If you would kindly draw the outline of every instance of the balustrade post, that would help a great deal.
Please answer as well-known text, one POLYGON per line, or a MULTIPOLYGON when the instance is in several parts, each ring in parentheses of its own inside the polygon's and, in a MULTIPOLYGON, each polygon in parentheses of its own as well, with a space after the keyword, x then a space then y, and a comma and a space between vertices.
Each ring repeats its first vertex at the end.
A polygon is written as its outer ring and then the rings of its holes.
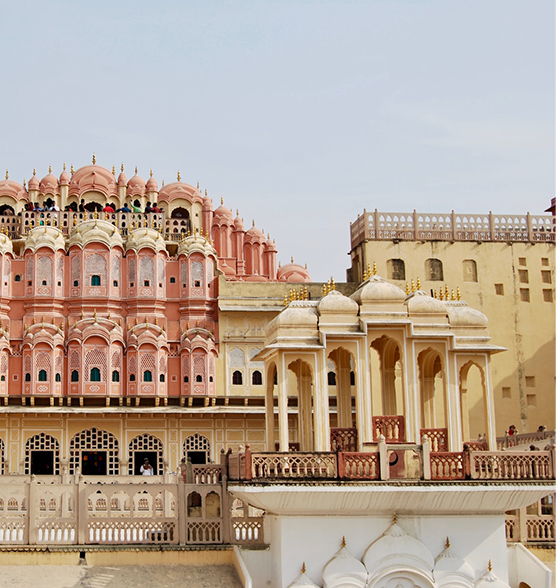
POLYGON ((76 491, 77 502, 76 506, 78 537, 78 544, 83 545, 87 543, 87 530, 88 508, 88 502, 86 494, 86 486, 82 476, 80 475, 76 475, 77 493, 76 491))
POLYGON ((346 470, 345 459, 343 451, 338 450, 337 452, 336 450, 337 466, 337 470, 338 476, 341 480, 342 479, 346 477, 346 470))
POLYGON ((530 213, 528 212, 526 213, 527 231, 527 236, 529 241, 533 241, 533 233, 531 220, 530 213))
POLYGON ((417 239, 418 229, 418 215, 415 209, 414 208, 413 215, 413 227, 414 229, 413 234, 413 238, 414 240, 417 239))
POLYGON ((422 479, 427 480, 431 480, 431 474, 430 441, 426 433, 422 438, 422 451, 421 455, 422 461, 422 479))
POLYGON ((452 239, 452 241, 456 241, 456 215, 454 211, 455 210, 452 210, 451 215, 452 239))
POLYGON ((222 541, 225 545, 230 543, 230 534, 231 520, 230 522, 231 515, 229 503, 229 498, 227 488, 227 477, 226 473, 222 473, 222 478, 221 486, 222 492, 222 509, 221 513, 222 517, 222 541))
POLYGON ((549 459, 550 466, 550 470, 548 473, 548 479, 554 480, 556 476, 556 447, 555 443, 554 438, 551 438, 549 444, 550 461, 549 459))
POLYGON ((386 444, 384 435, 380 434, 378 438, 379 466, 380 480, 389 480, 389 468, 388 449, 386 444))
POLYGON ((527 544, 528 535, 527 530, 527 516, 526 507, 518 509, 518 541, 523 544, 527 544))
POLYGON ((186 545, 186 511, 187 507, 186 502, 187 497, 186 496, 185 485, 184 481, 183 476, 178 476, 178 494, 177 498, 178 506, 178 525, 179 545, 186 545))
POLYGON ((28 505, 27 528, 27 542, 29 545, 33 545, 37 544, 37 513, 39 506, 37 503, 37 488, 36 477, 33 473, 30 478, 29 484, 28 505))
POLYGON ((244 479, 247 480, 251 480, 252 478, 252 457, 251 453, 250 446, 248 443, 245 448, 245 475, 244 479))
POLYGON ((494 217, 492 211, 489 211, 489 227, 490 237, 491 241, 495 241, 495 236, 494 217))

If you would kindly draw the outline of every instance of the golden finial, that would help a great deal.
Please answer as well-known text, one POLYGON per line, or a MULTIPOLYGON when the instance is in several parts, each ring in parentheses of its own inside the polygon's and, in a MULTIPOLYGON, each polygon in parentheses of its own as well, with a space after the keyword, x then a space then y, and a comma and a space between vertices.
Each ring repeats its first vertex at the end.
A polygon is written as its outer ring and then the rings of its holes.
POLYGON ((444 300, 444 292, 443 288, 440 288, 439 291, 439 298, 440 300, 444 300))
POLYGON ((373 262, 373 275, 377 275, 377 267, 376 262, 373 262))
POLYGON ((66 169, 66 164, 67 163, 63 162, 63 171, 67 170, 66 169))
POLYGON ((451 299, 452 301, 456 300, 456 297, 455 292, 452 288, 451 293, 451 299))
POLYGON ((346 547, 346 543, 345 536, 344 537, 343 535, 341 544, 342 548, 345 548, 346 547))
POLYGON ((114 165, 112 167, 112 173, 115 177, 116 171, 116 169, 114 165))
POLYGON ((49 170, 49 174, 53 173, 52 172, 52 167, 50 164, 48 170, 49 170))
POLYGON ((138 317, 135 317, 135 325, 138 325, 139 324, 138 319, 138 317))
POLYGON ((6 170, 5 179, 8 180, 9 178, 9 174, 8 170, 6 170))
POLYGON ((457 287, 456 294, 456 298, 458 301, 461 300, 461 292, 459 287, 457 287))
POLYGON ((65 327, 64 323, 63 318, 60 325, 61 332, 62 330, 63 332, 65 327))
POLYGON ((43 315, 41 318, 41 325, 42 329, 44 329, 45 323, 45 318, 43 315))
POLYGON ((448 300, 449 298, 449 289, 447 285, 445 285, 445 299, 448 300))
POLYGON ((278 267, 280 270, 282 266, 281 265, 281 261, 280 262, 279 260, 278 267))
POLYGON ((448 536, 446 539, 445 548, 448 549, 450 548, 450 541, 448 536))
POLYGON ((26 185, 26 181, 24 177, 23 182, 23 186, 25 189, 26 185))
POLYGON ((82 308, 80 315, 80 318, 83 319, 84 317, 84 312, 82 308))
POLYGON ((165 332, 166 328, 164 323, 162 326, 162 331, 165 332))
POLYGON ((24 329, 27 330, 28 330, 29 327, 28 327, 27 323, 24 323, 24 329))
POLYGON ((301 573, 304 574, 306 573, 306 567, 305 562, 303 562, 301 570, 301 573))
POLYGON ((148 329, 149 327, 149 323, 148 316, 146 316, 145 319, 146 328, 148 329))
POLYGON ((492 570, 492 563, 490 559, 489 560, 488 567, 488 571, 491 572, 492 570))
POLYGON ((55 317, 52 317, 52 324, 55 325, 55 317))
POLYGON ((304 299, 307 300, 308 300, 308 290, 306 286, 304 288, 304 299))
POLYGON ((196 321, 196 328, 199 328, 199 325, 200 323, 198 318, 196 321))
POLYGON ((325 296, 327 292, 326 291, 326 284, 323 283, 322 290, 322 295, 325 296))
POLYGON ((197 183, 197 190, 199 190, 200 186, 199 180, 197 183))
POLYGON ((252 222, 252 226, 255 227, 255 222, 253 218, 252 222))
POLYGON ((410 293, 410 287, 408 283, 409 282, 406 282, 405 289, 406 296, 407 295, 411 294, 410 293))
POLYGON ((108 313, 108 319, 112 318, 111 317, 111 312, 109 308, 108 313))
POLYGON ((291 259, 291 263, 294 263, 294 257, 292 254, 291 259))
POLYGON ((438 295, 437 290, 434 290, 433 293, 433 298, 437 299, 438 297, 438 295))
POLYGON ((139 167, 135 166, 135 175, 139 174, 138 173, 138 168, 139 167))
POLYGON ((92 158, 92 163, 95 164, 96 164, 96 156, 94 152, 92 158))
POLYGON ((411 292, 415 293, 414 292, 416 291, 415 284, 414 280, 412 278, 411 283, 411 292))
POLYGON ((72 175, 74 174, 74 168, 73 163, 70 167, 71 176, 72 175))
POLYGON ((163 178, 162 183, 162 187, 166 186, 165 185, 165 181, 163 178))
POLYGON ((330 293, 331 289, 331 284, 330 279, 327 283, 327 294, 330 293))
POLYGON ((37 175, 36 174, 36 170, 37 169, 33 168, 33 176, 37 175))
POLYGON ((125 171, 124 170, 124 165, 122 161, 121 166, 121 172, 125 171))
POLYGON ((334 278, 332 276, 330 281, 331 285, 331 289, 334 290, 336 289, 335 282, 334 278))
POLYGON ((371 263, 367 264, 367 276, 370 278, 372 274, 372 269, 370 264, 371 263))
POLYGON ((152 179, 153 175, 153 171, 151 168, 150 172, 150 176, 152 179))
POLYGON ((186 325, 187 331, 191 330, 190 329, 190 322, 188 321, 186 325))
POLYGON ((181 175, 180 170, 178 170, 177 175, 177 181, 181 181, 181 175))
POLYGON ((366 281, 367 279, 367 275, 366 268, 363 273, 363 281, 366 281))
POLYGON ((421 282, 419 277, 418 276, 416 284, 417 290, 421 290, 421 282))
POLYGON ((397 514, 395 513, 394 512, 392 522, 395 524, 397 524, 397 514))
POLYGON ((97 322, 97 311, 95 307, 94 312, 94 322, 97 322))

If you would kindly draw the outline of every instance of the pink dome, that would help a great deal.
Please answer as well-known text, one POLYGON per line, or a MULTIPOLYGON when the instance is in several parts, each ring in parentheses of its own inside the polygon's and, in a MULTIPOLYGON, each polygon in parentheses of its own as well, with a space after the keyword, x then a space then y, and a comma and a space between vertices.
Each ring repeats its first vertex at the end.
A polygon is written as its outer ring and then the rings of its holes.
POLYGON ((39 188, 41 194, 59 194, 59 188, 58 179, 51 173, 51 169, 49 167, 49 173, 40 181, 39 188))
POLYGON ((288 282, 310 282, 311 280, 310 276, 307 269, 301 265, 292 262, 278 269, 277 276, 277 281, 288 282))
POLYGON ((107 197, 118 196, 116 181, 112 173, 107 169, 93 164, 81 168, 72 175, 69 188, 69 196, 74 195, 80 197, 85 191, 97 191, 102 193, 107 197))
POLYGON ((60 176, 59 181, 60 186, 65 186, 69 185, 70 178, 69 175, 66 170, 65 163, 63 169, 63 170, 60 176))
POLYGON ((146 191, 149 192, 158 192, 158 185, 152 174, 152 170, 151 170, 149 179, 148 180, 146 184, 146 191))
POLYGON ((145 194, 146 186, 145 182, 137 173, 137 168, 135 168, 135 175, 128 181, 127 186, 127 192, 128 196, 141 196, 145 194))
POLYGON ((274 241, 269 237, 266 241, 265 244, 265 251, 272 252, 277 252, 277 248, 274 241))
POLYGON ((121 171, 118 177, 117 183, 118 187, 126 187, 127 185, 127 179, 126 175, 123 170, 123 165, 122 163, 121 171))
POLYGON ((233 214, 231 210, 226 207, 222 204, 214 211, 214 219, 215 221, 220 220, 227 220, 231 221, 232 224, 233 222, 233 214))
POLYGON ((0 182, 0 196, 7 196, 11 197, 15 200, 19 200, 23 198, 27 199, 27 192, 23 186, 17 182, 7 179, 0 182))
POLYGON ((180 181, 177 181, 162 187, 158 196, 158 202, 170 202, 176 199, 184 199, 191 203, 196 203, 203 204, 203 198, 199 190, 190 185, 180 181))
POLYGON ((253 225, 245 234, 245 243, 250 243, 257 242, 262 244, 266 242, 266 238, 263 232, 259 229, 253 225))
POLYGON ((213 204, 211 199, 207 196, 206 195, 203 199, 203 210, 204 212, 208 212, 213 211, 213 204))
POLYGON ((29 182, 28 186, 29 190, 38 190, 39 188, 39 181, 37 177, 36 176, 35 170, 33 170, 33 175, 29 181, 29 182))

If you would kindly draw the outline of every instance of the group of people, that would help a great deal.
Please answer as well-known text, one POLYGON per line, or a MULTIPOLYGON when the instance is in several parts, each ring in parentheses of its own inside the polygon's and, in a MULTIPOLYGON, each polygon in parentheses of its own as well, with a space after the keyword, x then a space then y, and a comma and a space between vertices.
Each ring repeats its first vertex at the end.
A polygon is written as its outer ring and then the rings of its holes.
MULTIPOLYGON (((161 213, 162 211, 158 206, 156 202, 153 204, 149 201, 143 210, 132 202, 126 203, 118 209, 115 204, 109 202, 102 208, 102 212, 109 213, 119 212, 130 213, 161 213)), ((29 212, 60 211, 59 207, 52 199, 48 198, 41 206, 38 202, 25 204, 25 211, 29 212)), ((73 202, 65 207, 63 211, 76 212, 86 212, 86 203, 84 199, 81 199, 80 203, 73 202)), ((10 208, 3 214, 13 214, 10 208)))

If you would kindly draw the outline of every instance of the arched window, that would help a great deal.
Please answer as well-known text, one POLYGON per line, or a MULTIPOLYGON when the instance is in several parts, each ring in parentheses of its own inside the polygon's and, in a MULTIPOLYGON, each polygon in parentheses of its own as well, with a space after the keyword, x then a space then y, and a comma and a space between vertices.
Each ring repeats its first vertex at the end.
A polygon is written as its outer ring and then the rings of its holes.
POLYGON ((15 280, 16 282, 20 282, 21 280, 21 276, 20 274, 16 274, 15 276, 15 280))
POLYGON ((40 370, 38 374, 38 381, 47 381, 47 374, 46 370, 42 369, 44 370, 40 370))
POLYGON ((100 369, 96 367, 91 368, 90 377, 90 381, 93 382, 97 382, 101 381, 100 373, 100 369))
POLYGON ((160 382, 165 382, 165 378, 164 374, 160 374, 159 379, 160 382))
POLYGON ((235 385, 242 385, 243 383, 243 376, 240 370, 235 370, 232 375, 232 384, 235 385))
POLYGON ((389 279, 400 280, 405 280, 405 264, 404 260, 400 259, 389 259, 387 262, 387 274, 389 279))
POLYGON ((130 374, 130 381, 134 382, 136 379, 135 374, 130 374))
POLYGON ((101 284, 101 280, 100 275, 92 275, 91 278, 91 286, 100 286, 101 284))
POLYGON ((350 371, 350 385, 353 386, 355 385, 355 373, 354 371, 350 371))
POLYGON ((55 381, 57 382, 61 382, 61 375, 60 373, 56 373, 55 376, 55 381))
POLYGON ((118 370, 113 370, 112 373, 112 382, 119 382, 120 380, 120 375, 118 370))
POLYGON ((31 375, 30 373, 26 373, 25 376, 25 380, 26 382, 30 382, 31 380, 31 375))
POLYGON ((71 373, 71 381, 74 382, 78 382, 79 380, 79 374, 78 370, 73 370, 71 373))
POLYGON ((429 281, 440 281, 444 280, 443 272, 443 268, 442 261, 438 259, 430 258, 425 261, 425 267, 426 279, 429 281))
POLYGON ((463 281, 470 282, 478 282, 477 270, 477 266, 475 260, 463 260, 463 281))
POLYGON ((143 373, 143 381, 146 382, 152 382, 152 372, 149 370, 145 370, 143 373))
POLYGON ((331 371, 329 371, 328 374, 328 385, 331 386, 336 386, 336 376, 335 372, 331 371))
POLYGON ((189 378, 186 374, 183 379, 184 383, 189 383, 189 378))
POLYGON ((260 371, 257 370, 253 372, 252 377, 252 385, 262 385, 262 375, 260 371))
POLYGON ((196 382, 203 382, 203 378, 202 375, 198 374, 196 377, 196 382))

